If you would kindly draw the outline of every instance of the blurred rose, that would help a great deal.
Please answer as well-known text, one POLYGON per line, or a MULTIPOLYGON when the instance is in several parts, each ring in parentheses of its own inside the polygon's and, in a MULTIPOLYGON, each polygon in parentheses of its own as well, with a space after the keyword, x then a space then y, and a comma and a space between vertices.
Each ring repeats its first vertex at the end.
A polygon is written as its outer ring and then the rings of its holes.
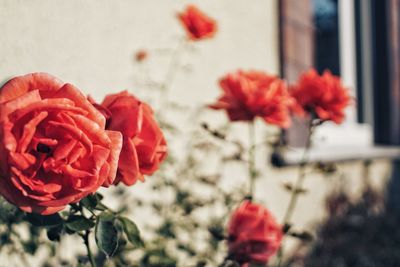
POLYGON ((215 34, 217 27, 215 20, 209 17, 201 11, 196 7, 192 5, 189 5, 184 12, 178 14, 178 17, 185 29, 189 38, 194 41, 212 37, 215 34))
POLYGON ((148 52, 145 50, 140 50, 136 52, 135 57, 135 58, 137 62, 141 62, 145 60, 148 56, 148 52))
POLYGON ((107 123, 107 129, 121 132, 123 136, 123 146, 118 165, 117 177, 114 183, 122 182, 127 185, 133 185, 138 179, 144 181, 143 175, 151 175, 158 169, 161 162, 166 158, 167 152, 167 148, 166 141, 160 128, 154 118, 152 109, 146 104, 142 102, 126 91, 119 93, 106 96, 101 105, 109 112, 110 117, 107 123))
POLYGON ((339 125, 344 120, 345 114, 344 110, 351 102, 351 98, 348 89, 344 87, 339 77, 332 75, 330 71, 326 71, 321 75, 318 74, 316 70, 312 69, 301 75, 298 81, 291 89, 292 96, 296 99, 296 103, 294 106, 294 110, 298 115, 303 116, 308 113, 313 113, 320 119, 324 121, 333 121, 339 125))
POLYGON ((94 192, 103 184, 112 183, 115 178, 118 159, 122 144, 122 137, 120 132, 105 131, 105 118, 86 98, 77 88, 70 84, 65 84, 53 76, 43 73, 35 73, 14 78, 6 83, 0 90, 0 167, 1 171, 0 184, 0 192, 5 198, 25 211, 43 214, 51 214, 62 210, 67 204, 77 202, 89 194, 94 192))
POLYGON ((267 209, 262 206, 245 200, 234 212, 231 217, 228 228, 228 239, 229 253, 230 257, 241 264, 251 263, 262 264, 266 264, 271 257, 276 253, 280 246, 283 235, 281 228, 276 222, 274 218, 267 209))
POLYGON ((268 123, 284 128, 290 127, 290 112, 289 107, 293 102, 287 90, 285 83, 277 77, 257 71, 236 71, 238 72, 228 74, 220 80, 220 85, 223 91, 223 94, 216 103, 209 106, 214 109, 223 109, 227 111, 230 120, 235 121, 252 121, 257 116, 262 118, 268 123))

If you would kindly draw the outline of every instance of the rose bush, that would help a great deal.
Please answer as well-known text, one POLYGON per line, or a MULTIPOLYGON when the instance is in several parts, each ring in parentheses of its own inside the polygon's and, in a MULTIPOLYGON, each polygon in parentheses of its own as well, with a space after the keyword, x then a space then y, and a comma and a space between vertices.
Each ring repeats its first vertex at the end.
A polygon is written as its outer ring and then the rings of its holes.
POLYGON ((186 31, 188 38, 195 41, 213 37, 217 29, 217 25, 215 20, 209 17, 201 11, 195 6, 189 5, 184 12, 178 14, 178 18, 184 27, 186 31))
POLYGON ((331 71, 325 71, 321 76, 314 68, 301 75, 297 83, 291 87, 290 93, 296 100, 294 107, 294 111, 301 116, 311 113, 315 114, 320 119, 324 121, 332 121, 339 124, 344 120, 345 116, 344 109, 351 103, 351 99, 348 89, 344 87, 339 77, 332 75, 331 71))
POLYGON ((0 90, 0 193, 9 201, 27 212, 33 212, 45 215, 60 211, 68 204, 77 202, 89 194, 95 192, 100 186, 113 183, 116 175, 118 160, 122 144, 122 135, 118 132, 105 130, 105 117, 87 99, 76 87, 45 73, 34 73, 10 79, 0 90))
POLYGON ((272 256, 276 253, 280 246, 283 235, 280 224, 279 226, 275 219, 267 209, 262 206, 246 200, 235 210, 231 217, 228 228, 228 238, 229 254, 231 258, 241 264, 251 263, 266 264, 270 258, 272 256))
POLYGON ((285 83, 276 76, 271 75, 258 71, 239 71, 228 74, 220 80, 220 85, 223 91, 223 95, 219 98, 215 104, 209 106, 214 109, 225 109, 231 121, 252 121, 256 117, 261 117, 268 123, 284 128, 290 127, 290 112, 289 108, 292 103, 292 99, 287 90, 285 83))
POLYGON ((123 136, 123 145, 118 166, 117 176, 113 183, 122 182, 127 185, 133 185, 138 179, 144 181, 143 175, 151 175, 158 169, 160 164, 167 157, 167 147, 165 138, 160 128, 154 118, 152 108, 146 104, 140 101, 134 96, 125 91, 119 93, 106 96, 101 105, 107 115, 107 129, 121 132, 123 136))

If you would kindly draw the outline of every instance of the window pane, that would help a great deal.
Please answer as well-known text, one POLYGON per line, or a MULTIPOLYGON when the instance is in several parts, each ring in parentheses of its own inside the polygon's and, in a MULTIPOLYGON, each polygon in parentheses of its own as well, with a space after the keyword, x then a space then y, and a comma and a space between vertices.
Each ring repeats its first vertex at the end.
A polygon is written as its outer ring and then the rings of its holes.
POLYGON ((331 70, 333 74, 340 75, 339 36, 338 11, 338 0, 313 0, 313 7, 315 31, 315 66, 318 71, 321 72, 327 69, 331 70))

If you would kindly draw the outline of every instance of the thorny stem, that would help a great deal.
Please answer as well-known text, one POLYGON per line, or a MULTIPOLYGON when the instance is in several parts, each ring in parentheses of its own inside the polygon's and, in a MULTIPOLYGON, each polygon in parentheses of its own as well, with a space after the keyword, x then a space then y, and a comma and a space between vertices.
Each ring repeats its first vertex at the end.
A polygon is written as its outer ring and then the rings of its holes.
MULTIPOLYGON (((87 230, 83 233, 85 234, 79 234, 83 239, 86 247, 89 260, 90 263, 92 267, 97 267, 96 264, 95 260, 94 260, 92 252, 90 246, 89 240, 90 230, 87 230)), ((76 206, 76 207, 80 212, 82 215, 83 216, 84 216, 83 207, 79 202, 76 206)), ((95 216, 95 214, 92 215, 95 216)))
POLYGON ((89 260, 92 267, 97 267, 91 249, 90 250, 89 237, 90 232, 88 229, 83 236, 82 234, 82 237, 84 241, 85 247, 86 245, 89 260))
POLYGON ((249 122, 249 141, 248 156, 249 156, 248 160, 248 164, 249 182, 250 183, 249 190, 249 197, 253 197, 255 186, 255 182, 257 174, 256 172, 255 165, 255 145, 254 147, 255 141, 255 126, 253 121, 249 122))
POLYGON ((187 38, 182 38, 184 39, 180 40, 178 44, 172 53, 169 65, 164 79, 161 85, 161 92, 160 99, 161 103, 160 108, 164 112, 168 106, 169 90, 176 76, 176 74, 179 69, 180 60, 183 53, 185 49, 187 42, 187 38))
POLYGON ((311 146, 311 138, 314 131, 314 128, 311 121, 311 123, 309 127, 309 133, 307 139, 306 144, 300 165, 299 170, 298 176, 294 187, 292 191, 292 192, 288 207, 285 214, 283 221, 283 225, 290 223, 291 218, 295 209, 300 191, 301 191, 304 180, 306 176, 306 168, 308 160, 309 153, 311 146))
MULTIPOLYGON (((284 215, 282 225, 286 228, 290 224, 291 218, 293 214, 297 204, 299 194, 301 191, 306 175, 306 168, 309 158, 309 153, 312 143, 312 136, 314 132, 316 126, 314 122, 311 118, 308 129, 308 134, 305 147, 300 164, 299 170, 297 178, 295 185, 292 189, 290 198, 288 206, 284 215)), ((284 241, 283 239, 277 255, 276 267, 280 267, 282 262, 283 250, 284 241)))

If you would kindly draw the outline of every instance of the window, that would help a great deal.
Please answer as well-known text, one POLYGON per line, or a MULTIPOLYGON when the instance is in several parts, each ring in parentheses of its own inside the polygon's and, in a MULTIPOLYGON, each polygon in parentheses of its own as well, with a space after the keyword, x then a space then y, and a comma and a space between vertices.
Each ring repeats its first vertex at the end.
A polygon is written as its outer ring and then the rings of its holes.
MULTIPOLYGON (((281 75, 291 82, 295 81, 301 72, 311 67, 315 67, 320 72, 327 68, 335 74, 340 75, 345 85, 351 89, 357 104, 347 110, 346 122, 339 126, 327 123, 318 129, 315 138, 315 154, 317 159, 320 151, 327 152, 326 159, 333 158, 337 161, 354 159, 391 158, 398 158, 399 148, 374 148, 373 145, 400 145, 400 0, 306 0, 302 1, 292 0, 280 0, 281 75), (326 146, 334 148, 327 151, 326 146)), ((285 133, 285 137, 289 146, 300 147, 304 145, 306 134, 305 122, 296 120, 293 128, 285 133)), ((297 155, 291 155, 292 163, 296 162, 297 155)))
POLYGON ((313 15, 313 19, 315 30, 314 43, 315 41, 315 56, 314 61, 315 67, 321 74, 325 69, 329 69, 334 75, 340 75, 340 63, 339 44, 340 40, 339 35, 339 9, 338 0, 313 0, 312 3, 313 15))
MULTIPOLYGON (((354 0, 308 0, 304 1, 288 0, 281 0, 280 4, 281 22, 281 75, 291 82, 296 81, 301 72, 311 67, 315 67, 320 72, 329 68, 335 75, 340 75, 344 83, 352 92, 357 100, 357 89, 356 40, 354 0)), ((345 124, 339 126, 328 123, 319 128, 316 134, 316 145, 333 146, 345 146, 350 145, 367 146, 372 144, 373 140, 371 124, 360 124, 357 118, 357 105, 348 108, 345 124)), ((306 135, 303 121, 295 121, 293 129, 288 131, 286 135, 289 145, 296 146, 304 145, 306 135)))

